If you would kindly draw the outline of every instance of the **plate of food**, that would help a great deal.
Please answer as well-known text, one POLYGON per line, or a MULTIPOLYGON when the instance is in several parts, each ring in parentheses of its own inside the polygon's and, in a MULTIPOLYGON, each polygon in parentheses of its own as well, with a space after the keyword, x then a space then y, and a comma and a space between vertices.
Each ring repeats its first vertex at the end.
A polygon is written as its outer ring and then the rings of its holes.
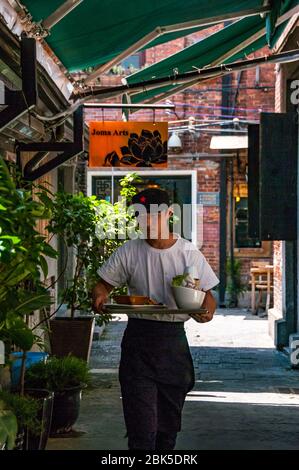
POLYGON ((113 297, 113 300, 117 303, 115 304, 124 305, 144 306, 153 305, 159 305, 156 301, 147 296, 135 295, 117 295, 113 297))
POLYGON ((113 300, 117 303, 110 303, 103 306, 108 310, 121 312, 119 311, 145 310, 157 310, 167 308, 167 306, 162 304, 157 303, 156 301, 147 296, 131 295, 118 295, 113 297, 113 300))

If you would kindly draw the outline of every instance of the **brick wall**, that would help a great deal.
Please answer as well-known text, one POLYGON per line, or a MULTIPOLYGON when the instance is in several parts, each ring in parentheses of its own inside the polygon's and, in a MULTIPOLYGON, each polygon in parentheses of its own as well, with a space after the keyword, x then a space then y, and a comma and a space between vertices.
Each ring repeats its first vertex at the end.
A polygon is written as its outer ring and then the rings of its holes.
MULTIPOLYGON (((258 69, 244 70, 240 76, 236 73, 232 74, 231 93, 231 102, 235 102, 235 108, 221 109, 222 95, 222 79, 216 79, 203 83, 171 97, 171 101, 176 105, 176 111, 178 119, 184 119, 194 116, 198 119, 223 119, 223 115, 228 118, 236 117, 249 120, 258 120, 260 111, 270 112, 274 110, 274 88, 275 82, 273 65, 268 64, 258 69)), ((193 169, 197 170, 198 191, 220 191, 220 171, 218 162, 209 160, 195 160, 191 158, 185 158, 181 155, 169 155, 168 169, 193 169)), ((218 273, 219 255, 219 207, 204 207, 203 214, 203 242, 201 250, 218 273)), ((149 49, 145 53, 145 64, 150 65, 180 50, 214 31, 219 29, 221 24, 207 30, 149 49)), ((201 133, 198 139, 191 138, 187 132, 182 138, 184 154, 204 152, 209 152, 211 134, 201 133)), ((95 109, 86 111, 85 118, 87 123, 91 120, 121 120, 121 110, 104 110, 95 109)), ((242 170, 235 165, 234 176, 236 182, 245 183, 245 175, 246 153, 242 157, 242 170)), ((130 115, 130 120, 153 120, 153 112, 149 110, 141 110, 130 115)), ((252 256, 242 257, 242 278, 247 281, 252 256)), ((156 120, 176 120, 175 116, 158 109, 155 113, 156 120)), ((114 85, 120 83, 120 77, 109 75, 100 82, 104 85, 114 85)), ((267 48, 254 54, 255 56, 267 54, 267 48)), ((271 258, 262 258, 257 249, 257 257, 261 260, 271 261, 271 258)))

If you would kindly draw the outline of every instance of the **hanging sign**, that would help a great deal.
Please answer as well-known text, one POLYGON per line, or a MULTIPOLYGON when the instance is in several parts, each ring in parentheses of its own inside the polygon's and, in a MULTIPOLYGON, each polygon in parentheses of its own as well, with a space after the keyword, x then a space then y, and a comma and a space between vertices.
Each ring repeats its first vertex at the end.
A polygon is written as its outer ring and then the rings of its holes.
POLYGON ((163 168, 167 167, 167 156, 168 126, 168 122, 118 122, 114 121, 108 122, 89 122, 89 167, 154 167, 163 168))
POLYGON ((206 206, 219 206, 219 192, 198 192, 197 203, 206 206))

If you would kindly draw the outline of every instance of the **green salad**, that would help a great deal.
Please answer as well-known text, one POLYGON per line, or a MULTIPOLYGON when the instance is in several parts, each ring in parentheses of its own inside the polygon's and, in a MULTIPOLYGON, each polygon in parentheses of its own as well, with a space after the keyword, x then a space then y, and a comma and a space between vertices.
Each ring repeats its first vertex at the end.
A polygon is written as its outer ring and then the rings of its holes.
POLYGON ((178 287, 176 286, 182 286, 183 282, 186 278, 188 275, 189 274, 185 274, 181 275, 178 275, 174 277, 173 276, 172 282, 172 286, 178 287))

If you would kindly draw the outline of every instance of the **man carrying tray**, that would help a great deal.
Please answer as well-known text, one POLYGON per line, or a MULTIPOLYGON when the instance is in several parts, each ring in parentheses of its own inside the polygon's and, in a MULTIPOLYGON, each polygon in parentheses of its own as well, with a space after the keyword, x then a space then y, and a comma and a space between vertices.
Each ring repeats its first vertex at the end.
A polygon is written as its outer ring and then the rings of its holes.
MULTIPOLYGON (((128 446, 130 450, 172 450, 175 446, 177 434, 181 429, 181 415, 186 395, 194 386, 194 367, 185 333, 184 322, 191 318, 185 313, 171 314, 167 313, 143 313, 135 311, 128 314, 128 322, 121 344, 121 358, 119 370, 119 378, 121 387, 124 417, 128 436, 128 446)), ((98 272, 100 278, 93 291, 93 300, 94 310, 100 313, 112 289, 124 285, 128 286, 129 294, 146 296, 173 309, 177 308, 172 292, 171 285, 173 277, 184 273, 187 266, 197 266, 201 290, 207 291, 202 307, 208 311, 199 317, 202 323, 212 320, 216 305, 211 290, 219 281, 204 256, 192 243, 169 231, 169 219, 172 213, 167 192, 160 189, 146 189, 133 197, 132 204, 146 210, 146 237, 127 241, 115 251, 98 272)))

